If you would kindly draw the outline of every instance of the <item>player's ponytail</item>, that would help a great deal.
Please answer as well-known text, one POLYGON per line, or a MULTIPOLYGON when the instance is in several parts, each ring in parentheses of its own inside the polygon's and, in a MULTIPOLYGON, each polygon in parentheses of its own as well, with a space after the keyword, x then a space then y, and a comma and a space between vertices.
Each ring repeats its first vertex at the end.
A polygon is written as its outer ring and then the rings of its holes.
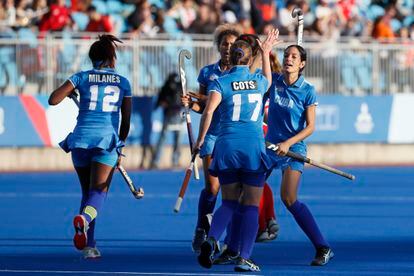
POLYGON ((252 49, 248 43, 244 41, 240 40, 234 43, 231 47, 230 52, 230 60, 232 65, 248 65, 252 57, 252 49))
POLYGON ((99 36, 97 41, 92 44, 89 51, 89 57, 92 62, 94 68, 98 68, 100 67, 107 66, 114 67, 114 62, 116 58, 116 51, 117 43, 121 43, 123 42, 113 35, 106 34, 99 36))

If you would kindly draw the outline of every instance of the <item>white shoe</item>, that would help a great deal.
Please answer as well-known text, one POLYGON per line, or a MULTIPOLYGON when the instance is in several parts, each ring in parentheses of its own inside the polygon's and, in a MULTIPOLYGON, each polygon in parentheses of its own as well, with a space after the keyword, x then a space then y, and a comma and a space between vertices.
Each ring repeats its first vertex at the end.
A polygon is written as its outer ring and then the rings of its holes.
POLYGON ((83 250, 84 259, 93 259, 101 257, 101 254, 99 250, 95 247, 85 247, 83 250))
POLYGON ((279 226, 276 220, 275 219, 271 219, 268 223, 267 227, 270 234, 274 234, 276 238, 278 236, 279 228, 279 226))
POLYGON ((276 237, 273 235, 269 234, 269 232, 265 231, 260 233, 259 233, 256 238, 256 242, 259 243, 264 242, 268 242, 274 239, 276 237))

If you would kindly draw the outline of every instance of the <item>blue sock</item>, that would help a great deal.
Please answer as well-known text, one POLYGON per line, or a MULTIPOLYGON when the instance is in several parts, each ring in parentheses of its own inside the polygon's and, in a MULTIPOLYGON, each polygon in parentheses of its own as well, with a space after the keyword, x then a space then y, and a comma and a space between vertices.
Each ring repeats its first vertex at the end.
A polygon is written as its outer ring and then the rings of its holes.
POLYGON ((205 229, 205 226, 201 224, 204 218, 207 214, 211 214, 213 213, 217 197, 217 196, 212 194, 208 191, 205 189, 203 189, 200 194, 198 207, 198 211, 197 228, 201 228, 205 229))
POLYGON ((241 212, 241 207, 239 204, 239 206, 235 211, 233 214, 232 219, 227 228, 227 234, 224 242, 228 247, 231 251, 236 253, 239 252, 240 247, 241 233, 241 226, 243 219, 241 212))
POLYGON ((81 214, 84 216, 88 223, 91 223, 97 216, 102 206, 107 194, 108 193, 103 191, 97 190, 90 190, 89 193, 87 201, 86 201, 84 209, 83 209, 81 214))
POLYGON ((326 242, 319 229, 314 218, 309 210, 306 205, 296 200, 288 209, 292 214, 300 227, 311 241, 315 248, 323 247, 329 247, 329 244, 326 242))
POLYGON ((94 238, 94 234, 96 219, 95 219, 89 223, 89 227, 87 233, 87 247, 94 247, 96 246, 96 242, 94 238))
POLYGON ((242 205, 240 208, 240 213, 242 218, 241 225, 241 238, 240 256, 245 259, 249 259, 251 255, 256 237, 259 225, 258 220, 259 215, 258 214, 258 206, 248 205, 242 205))
POLYGON ((238 201, 227 200, 223 200, 221 205, 216 211, 213 216, 212 222, 210 230, 208 234, 208 237, 214 237, 215 240, 219 240, 221 236, 232 217, 233 213, 239 204, 238 201))

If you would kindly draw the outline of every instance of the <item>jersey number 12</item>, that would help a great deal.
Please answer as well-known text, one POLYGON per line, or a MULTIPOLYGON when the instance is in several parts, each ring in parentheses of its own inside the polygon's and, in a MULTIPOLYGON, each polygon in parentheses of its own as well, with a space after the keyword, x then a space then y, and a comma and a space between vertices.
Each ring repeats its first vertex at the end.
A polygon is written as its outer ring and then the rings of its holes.
MULTIPOLYGON (((119 101, 120 88, 116 86, 106 86, 104 89, 104 93, 102 109, 103 112, 117 112, 119 107, 115 104, 119 101)), ((89 110, 96 110, 98 98, 99 85, 92 85, 90 88, 91 97, 90 99, 89 110)))

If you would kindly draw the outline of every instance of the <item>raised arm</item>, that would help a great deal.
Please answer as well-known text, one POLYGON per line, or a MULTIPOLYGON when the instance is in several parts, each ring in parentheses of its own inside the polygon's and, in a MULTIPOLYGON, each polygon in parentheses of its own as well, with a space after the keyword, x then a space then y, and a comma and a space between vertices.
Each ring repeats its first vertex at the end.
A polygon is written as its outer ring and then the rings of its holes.
POLYGON ((278 37, 279 37, 279 30, 277 29, 272 29, 268 34, 265 40, 262 43, 259 39, 258 41, 262 57, 262 66, 263 74, 266 78, 268 81, 268 85, 267 90, 271 86, 272 80, 272 75, 269 56, 271 51, 273 47, 281 42, 278 37))

